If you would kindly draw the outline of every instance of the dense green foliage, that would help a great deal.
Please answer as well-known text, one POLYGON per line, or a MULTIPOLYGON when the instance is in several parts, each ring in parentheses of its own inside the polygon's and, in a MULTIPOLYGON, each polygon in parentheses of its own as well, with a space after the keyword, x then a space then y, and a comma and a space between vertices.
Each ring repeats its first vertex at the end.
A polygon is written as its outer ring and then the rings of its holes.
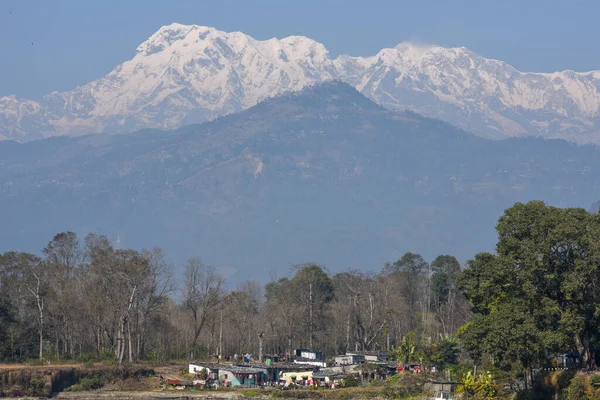
POLYGON ((104 379, 101 377, 87 377, 80 379, 78 383, 69 388, 69 391, 88 391, 102 388, 104 385, 104 379))
POLYGON ((531 369, 550 365, 551 359, 565 353, 577 354, 579 362, 589 367, 594 366, 599 341, 597 304, 600 300, 600 216, 581 209, 549 207, 539 200, 525 204, 519 203, 506 210, 498 222, 497 229, 499 237, 496 254, 480 253, 472 259, 460 280, 460 286, 471 303, 474 314, 473 319, 461 329, 461 340, 474 358, 479 360, 488 355, 499 368, 511 368, 512 363, 518 362, 531 379, 531 369))
POLYGON ((566 391, 566 400, 587 400, 588 398, 586 391, 585 377, 581 376, 575 376, 571 381, 566 391))

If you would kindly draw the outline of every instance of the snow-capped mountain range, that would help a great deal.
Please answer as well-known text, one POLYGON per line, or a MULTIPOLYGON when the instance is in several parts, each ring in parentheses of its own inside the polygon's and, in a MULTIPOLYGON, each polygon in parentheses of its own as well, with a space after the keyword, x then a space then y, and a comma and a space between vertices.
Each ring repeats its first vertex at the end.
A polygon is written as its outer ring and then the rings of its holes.
POLYGON ((569 71, 550 73, 523 73, 504 62, 484 58, 463 47, 457 48, 402 43, 394 48, 384 49, 372 57, 353 57, 345 55, 332 59, 323 45, 306 37, 298 36, 260 41, 240 32, 224 32, 204 26, 172 24, 161 28, 138 47, 134 57, 118 66, 104 77, 64 93, 52 92, 38 102, 10 96, 0 98, 0 139, 29 140, 58 135, 73 135, 104 132, 111 133, 127 132, 143 128, 171 129, 189 123, 200 122, 250 107, 266 98, 324 81, 338 79, 348 83, 379 104, 392 109, 408 109, 426 116, 444 120, 481 136, 496 138, 532 135, 565 139, 581 143, 600 143, 600 71, 580 73, 569 71))

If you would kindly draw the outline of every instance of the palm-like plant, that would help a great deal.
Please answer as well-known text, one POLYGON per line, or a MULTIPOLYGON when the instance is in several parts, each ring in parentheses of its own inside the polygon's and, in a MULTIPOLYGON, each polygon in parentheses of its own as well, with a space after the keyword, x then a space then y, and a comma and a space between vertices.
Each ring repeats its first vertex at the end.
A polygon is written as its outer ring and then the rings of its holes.
POLYGON ((416 347, 416 340, 414 332, 408 332, 410 333, 403 337, 399 347, 398 351, 403 363, 410 363, 413 355, 414 355, 416 347))
POLYGON ((476 376, 469 371, 461 380, 456 390, 456 394, 462 394, 466 399, 470 398, 481 399, 492 399, 498 391, 498 385, 494 382, 493 375, 489 372, 476 376))

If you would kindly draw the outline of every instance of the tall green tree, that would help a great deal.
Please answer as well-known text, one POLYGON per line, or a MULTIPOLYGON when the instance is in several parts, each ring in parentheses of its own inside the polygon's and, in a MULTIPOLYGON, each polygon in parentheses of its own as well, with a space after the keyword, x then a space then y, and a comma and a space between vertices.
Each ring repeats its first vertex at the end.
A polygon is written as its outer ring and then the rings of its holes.
POLYGON ((461 273, 461 269, 460 264, 454 256, 446 255, 439 255, 431 264, 432 277, 431 275, 432 306, 436 316, 437 320, 441 325, 442 337, 456 332, 456 325, 454 322, 460 320, 457 314, 461 299, 458 295, 459 293, 457 283, 461 273))
POLYGON ((590 365, 598 337, 597 331, 598 317, 595 312, 600 296, 598 288, 598 267, 600 263, 599 238, 599 219, 582 209, 562 209, 550 207, 537 200, 526 204, 518 203, 506 210, 496 225, 499 237, 496 254, 479 253, 469 264, 460 281, 460 286, 471 304, 475 317, 462 330, 461 335, 466 346, 475 356, 490 354, 497 363, 519 362, 524 369, 530 371, 533 366, 541 364, 558 352, 577 350, 581 356, 581 361, 590 365))
POLYGON ((442 304, 447 303, 452 291, 456 289, 457 281, 461 272, 460 264, 454 256, 446 255, 439 255, 431 264, 432 278, 431 276, 433 293, 436 301, 442 304))
POLYGON ((429 311, 431 300, 431 292, 429 282, 429 264, 418 254, 408 252, 398 260, 392 264, 385 267, 390 273, 391 277, 396 283, 397 288, 404 299, 409 316, 408 321, 408 331, 412 331, 416 330, 419 321, 417 317, 429 311))
POLYGON ((297 297, 297 302, 298 310, 303 310, 305 330, 308 341, 309 348, 313 349, 315 344, 316 334, 324 332, 325 326, 325 322, 328 311, 328 305, 334 298, 334 287, 330 278, 321 266, 311 263, 297 266, 297 271, 291 282, 292 289, 297 297))

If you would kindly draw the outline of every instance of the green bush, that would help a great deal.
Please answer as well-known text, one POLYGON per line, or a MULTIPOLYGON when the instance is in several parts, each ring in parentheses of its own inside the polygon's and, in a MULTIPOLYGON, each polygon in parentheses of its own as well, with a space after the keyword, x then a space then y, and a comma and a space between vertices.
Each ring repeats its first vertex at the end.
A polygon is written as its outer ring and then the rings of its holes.
POLYGON ((422 374, 414 375, 416 374, 397 374, 388 379, 386 385, 383 390, 384 397, 389 398, 401 398, 414 396, 422 393, 423 387, 426 380, 425 376, 422 374))
POLYGON ((32 394, 37 395, 43 394, 42 393, 43 389, 45 385, 43 379, 37 378, 31 378, 27 383, 27 388, 31 390, 32 394))
POLYGON ((396 374, 387 379, 386 383, 390 385, 394 385, 399 384, 404 377, 406 375, 400 374, 396 374))
POLYGON ((360 381, 355 377, 353 376, 349 376, 343 380, 343 382, 342 386, 345 387, 356 387, 360 385, 360 381))
POLYGON ((80 379, 78 383, 74 385, 70 388, 70 391, 87 391, 99 389, 104 386, 104 379, 100 377, 89 377, 80 379))
POLYGON ((600 375, 593 375, 590 379, 590 384, 600 386, 600 375))
POLYGON ((567 391, 566 400, 587 400, 588 398, 586 393, 585 380, 584 376, 575 376, 571 381, 570 385, 568 386, 567 391))

